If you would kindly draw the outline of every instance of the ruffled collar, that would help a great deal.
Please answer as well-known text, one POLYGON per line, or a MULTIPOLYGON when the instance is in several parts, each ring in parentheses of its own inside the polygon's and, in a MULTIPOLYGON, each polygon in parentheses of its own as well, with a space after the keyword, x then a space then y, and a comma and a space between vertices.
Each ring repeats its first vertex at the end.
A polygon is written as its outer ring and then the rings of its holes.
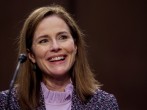
POLYGON ((53 91, 48 89, 43 82, 41 82, 41 86, 43 93, 45 101, 45 103, 52 104, 61 104, 71 101, 73 89, 73 87, 72 83, 69 83, 66 87, 64 92, 53 91))

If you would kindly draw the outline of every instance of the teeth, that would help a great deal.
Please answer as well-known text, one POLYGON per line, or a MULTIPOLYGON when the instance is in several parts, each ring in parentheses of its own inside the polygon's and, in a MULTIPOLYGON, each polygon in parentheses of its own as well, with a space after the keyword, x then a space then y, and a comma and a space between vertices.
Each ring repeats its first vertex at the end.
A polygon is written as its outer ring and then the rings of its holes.
POLYGON ((65 58, 62 56, 60 57, 55 57, 50 59, 50 61, 52 61, 63 60, 65 58))

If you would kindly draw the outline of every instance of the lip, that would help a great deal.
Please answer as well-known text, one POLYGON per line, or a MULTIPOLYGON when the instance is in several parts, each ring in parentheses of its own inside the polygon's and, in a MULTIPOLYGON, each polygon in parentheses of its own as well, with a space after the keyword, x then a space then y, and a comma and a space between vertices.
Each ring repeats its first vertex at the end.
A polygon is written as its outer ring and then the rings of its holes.
POLYGON ((48 61, 55 57, 59 57, 63 56, 65 58, 64 61, 66 59, 67 55, 65 54, 59 54, 57 55, 53 55, 48 57, 47 59, 48 61))

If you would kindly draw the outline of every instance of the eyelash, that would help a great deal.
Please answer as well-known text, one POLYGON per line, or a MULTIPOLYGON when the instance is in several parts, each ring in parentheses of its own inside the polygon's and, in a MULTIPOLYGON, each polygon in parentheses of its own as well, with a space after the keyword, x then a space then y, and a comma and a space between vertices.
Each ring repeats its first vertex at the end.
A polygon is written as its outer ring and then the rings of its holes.
MULTIPOLYGON (((69 37, 66 35, 61 35, 57 38, 60 40, 65 40, 69 37)), ((48 39, 42 39, 38 42, 41 44, 41 43, 45 43, 49 42, 48 39)))
POLYGON ((43 39, 38 42, 40 43, 45 43, 49 41, 47 39, 43 39))
POLYGON ((68 38, 68 36, 66 35, 62 35, 58 37, 60 38, 58 39, 63 40, 68 38))

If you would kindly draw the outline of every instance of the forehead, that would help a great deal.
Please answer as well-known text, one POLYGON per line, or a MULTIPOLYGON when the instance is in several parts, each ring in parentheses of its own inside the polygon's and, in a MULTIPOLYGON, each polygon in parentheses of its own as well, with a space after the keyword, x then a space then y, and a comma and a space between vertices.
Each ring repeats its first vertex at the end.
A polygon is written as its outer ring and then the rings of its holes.
POLYGON ((67 23, 60 17, 56 15, 51 15, 53 16, 48 16, 46 17, 38 23, 37 28, 41 27, 50 26, 56 26, 54 25, 59 26, 64 26, 68 27, 67 23))
POLYGON ((48 16, 46 17, 41 21, 40 22, 37 26, 35 31, 34 36, 39 36, 37 35, 44 33, 48 33, 46 32, 51 33, 61 31, 65 31, 70 32, 70 30, 68 26, 64 20, 58 16, 54 15, 52 16, 48 16))

